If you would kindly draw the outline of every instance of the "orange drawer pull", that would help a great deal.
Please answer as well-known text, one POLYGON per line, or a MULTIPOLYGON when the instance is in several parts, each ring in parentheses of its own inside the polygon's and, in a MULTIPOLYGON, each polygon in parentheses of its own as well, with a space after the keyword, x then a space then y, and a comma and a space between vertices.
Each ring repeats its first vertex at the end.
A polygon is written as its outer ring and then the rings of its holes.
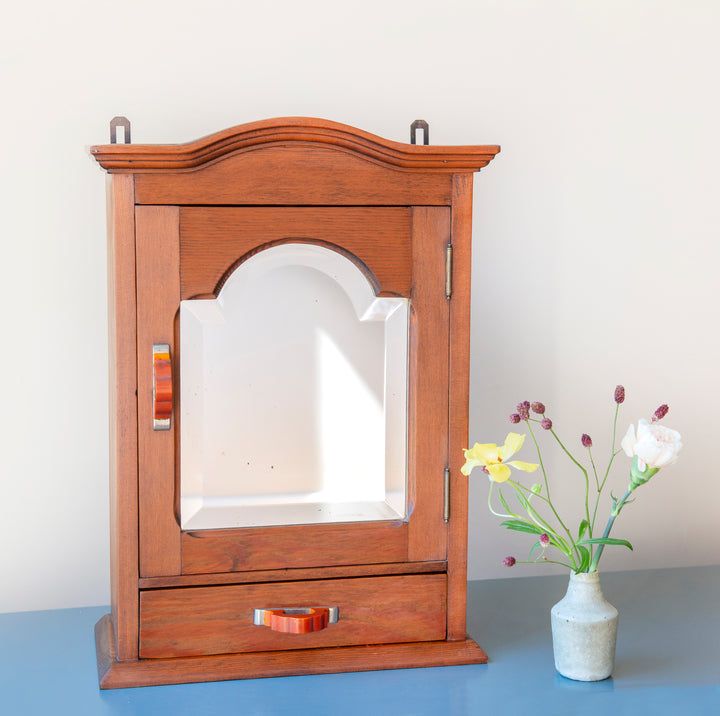
POLYGON ((172 366, 170 358, 170 346, 166 344, 153 344, 153 430, 169 430, 172 411, 172 366))
POLYGON ((273 631, 292 634, 306 634, 324 629, 331 623, 338 622, 338 609, 334 607, 309 607, 305 608, 286 608, 256 609, 254 613, 254 625, 267 626, 273 631))

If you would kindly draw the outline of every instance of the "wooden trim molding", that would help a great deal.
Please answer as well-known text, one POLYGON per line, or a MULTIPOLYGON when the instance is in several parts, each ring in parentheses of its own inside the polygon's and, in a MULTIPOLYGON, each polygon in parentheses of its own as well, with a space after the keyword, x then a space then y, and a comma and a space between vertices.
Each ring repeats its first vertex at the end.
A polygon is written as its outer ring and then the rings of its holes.
POLYGON ((488 656, 473 640, 450 642, 444 641, 335 647, 327 649, 303 649, 292 651, 261 652, 164 659, 148 659, 131 662, 118 662, 114 656, 115 648, 110 617, 106 615, 96 624, 95 631, 100 689, 123 688, 165 684, 174 684, 308 674, 321 674, 488 663, 488 656))
POLYGON ((91 155, 109 172, 150 173, 182 172, 196 169, 232 155, 273 147, 293 145, 324 147, 357 156, 376 164, 400 171, 430 173, 434 172, 451 173, 462 171, 476 171, 487 165, 499 151, 499 146, 448 146, 410 145, 385 139, 350 126, 322 119, 291 117, 265 120, 237 126, 188 143, 160 145, 124 144, 97 145, 90 148, 91 155))

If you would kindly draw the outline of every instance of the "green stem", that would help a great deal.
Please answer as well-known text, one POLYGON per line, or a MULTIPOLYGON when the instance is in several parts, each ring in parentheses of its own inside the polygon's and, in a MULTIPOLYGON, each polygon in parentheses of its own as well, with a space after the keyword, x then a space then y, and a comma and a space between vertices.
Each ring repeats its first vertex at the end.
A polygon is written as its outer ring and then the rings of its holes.
MULTIPOLYGON (((614 506, 602 537, 604 539, 608 537, 616 518, 619 514, 628 498, 633 490, 633 488, 629 487, 625 494, 614 506)), ((605 546, 606 545, 600 544, 591 563, 588 568, 589 573, 597 571, 597 567, 605 546)))
POLYGON ((615 457, 621 452, 621 449, 615 450, 617 423, 620 405, 616 403, 616 408, 614 416, 611 449, 611 456, 601 484, 599 485, 593 515, 593 519, 590 528, 591 535, 594 528, 601 494, 608 478, 611 467, 615 457))
MULTIPOLYGON (((545 529, 548 533, 552 535, 563 548, 563 552, 572 560, 572 548, 567 543, 542 517, 527 499, 523 506, 532 520, 537 526, 545 529)), ((526 487, 512 480, 507 480, 515 489, 520 488, 524 489, 530 492, 526 487)))
POLYGON ((538 564, 542 562, 546 563, 555 564, 574 570, 575 566, 560 561, 547 559, 546 557, 542 556, 536 560, 516 560, 515 564, 538 564))
POLYGON ((557 564, 570 569, 575 569, 574 565, 572 566, 563 562, 555 560, 550 560, 546 558, 545 558, 541 560, 546 563, 557 564))
POLYGON ((600 484, 596 467, 592 454, 592 449, 590 446, 588 449, 588 453, 592 467, 596 483, 596 487, 599 493, 600 491, 600 484))
MULTIPOLYGON (((529 422, 527 422, 529 432, 535 445, 540 466, 543 474, 547 497, 547 501, 555 517, 567 535, 570 543, 574 547, 577 554, 577 564, 582 563, 582 557, 576 545, 572 535, 560 517, 551 500, 547 476, 542 459, 540 448, 529 422)), ((572 553, 569 553, 572 562, 576 562, 575 558, 572 557, 572 553)))
MULTIPOLYGON (((596 496, 595 507, 593 513, 593 518, 591 522, 589 519, 589 515, 585 514, 588 521, 588 534, 591 539, 593 536, 594 524, 596 517, 597 508, 600 494, 601 494, 601 489, 596 466, 592 454, 592 450, 589 446, 588 452, 591 463, 596 484, 597 495, 596 496)), ((592 557, 593 551, 591 546, 590 551, 592 557)))
POLYGON ((519 488, 544 501, 547 502, 546 503, 550 501, 542 495, 538 493, 534 492, 529 488, 519 483, 512 480, 507 481, 519 488))
POLYGON ((513 513, 509 514, 505 514, 496 512, 493 508, 491 502, 492 495, 493 491, 494 483, 492 480, 490 483, 490 488, 488 494, 488 507, 492 514, 498 517, 503 518, 513 517, 514 518, 519 519, 519 517, 513 513))
POLYGON ((582 472, 584 476, 586 484, 585 495, 585 506, 586 518, 590 530, 589 494, 589 479, 587 471, 573 456, 567 449, 554 430, 551 429, 550 432, 566 454, 571 460, 582 472))
POLYGON ((612 454, 611 458, 608 464, 608 466, 603 479, 600 485, 597 496, 593 513, 593 518, 591 528, 594 529, 597 513, 599 505, 600 497, 605 485, 614 459, 622 450, 618 450, 612 454))

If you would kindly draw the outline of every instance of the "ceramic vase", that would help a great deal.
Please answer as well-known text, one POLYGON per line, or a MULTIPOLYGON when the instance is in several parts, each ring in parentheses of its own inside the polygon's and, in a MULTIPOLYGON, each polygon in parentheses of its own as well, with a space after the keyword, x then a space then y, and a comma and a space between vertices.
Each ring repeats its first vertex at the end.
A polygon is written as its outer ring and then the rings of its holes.
POLYGON ((555 664, 557 671, 567 678, 580 681, 598 681, 610 677, 614 666, 618 615, 617 610, 605 600, 601 590, 599 573, 571 573, 566 596, 551 609, 551 618, 555 664))

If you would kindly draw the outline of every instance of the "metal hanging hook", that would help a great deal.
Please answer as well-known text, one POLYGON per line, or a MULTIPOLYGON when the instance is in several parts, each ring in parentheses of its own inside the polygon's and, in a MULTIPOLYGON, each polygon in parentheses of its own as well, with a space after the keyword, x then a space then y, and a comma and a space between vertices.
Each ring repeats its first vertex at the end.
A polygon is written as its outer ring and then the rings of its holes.
POLYGON ((111 144, 117 144, 117 128, 122 127, 124 131, 123 139, 125 144, 131 144, 131 127, 130 122, 125 116, 115 116, 110 123, 110 140, 111 144))
POLYGON ((429 127, 428 123, 424 120, 419 119, 414 121, 411 125, 410 131, 411 139, 411 144, 416 145, 417 132, 418 128, 423 130, 423 144, 428 146, 429 142, 429 127))

